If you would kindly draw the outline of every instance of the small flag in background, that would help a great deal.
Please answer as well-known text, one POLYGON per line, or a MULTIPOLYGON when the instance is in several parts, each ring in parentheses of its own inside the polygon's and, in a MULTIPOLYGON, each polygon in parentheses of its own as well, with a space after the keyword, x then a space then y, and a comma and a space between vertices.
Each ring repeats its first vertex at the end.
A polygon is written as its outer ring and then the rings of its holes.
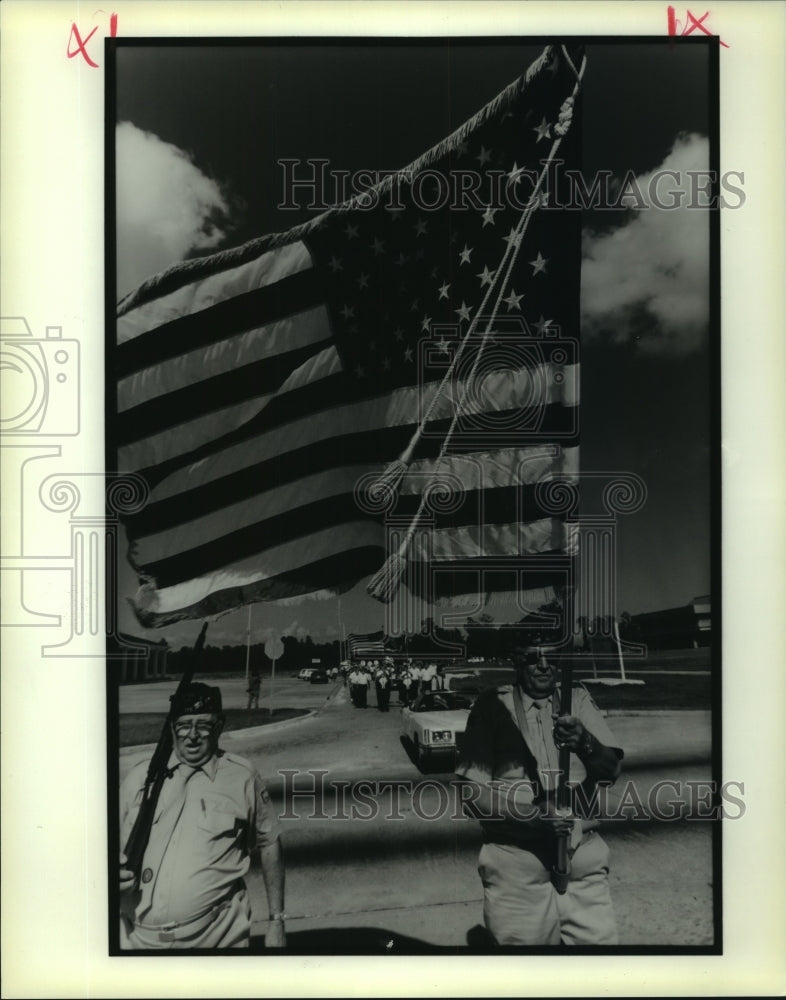
POLYGON ((350 634, 347 638, 348 649, 350 658, 355 659, 364 658, 381 659, 386 654, 383 633, 379 631, 374 633, 360 634, 350 634))
POLYGON ((550 587, 564 578, 548 567, 522 579, 519 557, 562 555, 572 546, 565 518, 542 509, 536 485, 551 473, 569 477, 578 471, 578 310, 580 247, 580 213, 555 210, 554 142, 560 136, 559 159, 575 156, 577 127, 569 124, 579 62, 550 46, 528 71, 439 146, 362 196, 289 231, 178 266, 145 284, 119 304, 115 358, 118 381, 116 432, 119 468, 143 475, 151 489, 147 506, 126 520, 132 562, 141 580, 134 611, 148 627, 214 614, 252 602, 337 594, 380 569, 389 555, 386 522, 393 508, 371 502, 357 489, 405 456, 391 486, 397 520, 426 526, 406 550, 406 585, 422 591, 425 567, 436 597, 476 591, 478 565, 493 566, 481 585, 485 591, 550 587), (421 516, 423 495, 446 483, 452 497, 421 516))

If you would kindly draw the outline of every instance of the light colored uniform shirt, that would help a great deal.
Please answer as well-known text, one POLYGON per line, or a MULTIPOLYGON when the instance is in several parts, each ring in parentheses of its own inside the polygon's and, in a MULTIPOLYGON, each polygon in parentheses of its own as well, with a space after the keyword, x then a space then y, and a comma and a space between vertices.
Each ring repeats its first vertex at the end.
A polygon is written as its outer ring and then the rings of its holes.
MULTIPOLYGON (((497 779, 504 781, 532 780, 526 766, 522 736, 536 763, 539 781, 544 791, 555 791, 558 783, 559 755, 553 736, 553 715, 558 714, 559 692, 536 702, 522 691, 522 700, 527 726, 527 734, 520 733, 515 708, 512 685, 479 696, 468 719, 460 760, 455 771, 458 775, 481 784, 497 779)), ((585 690, 579 687, 573 689, 571 712, 600 743, 616 750, 622 758, 622 750, 601 713, 585 690)), ((492 821, 480 824, 488 841, 502 841, 530 836, 525 824, 517 824, 515 828, 506 822, 492 821)), ((571 753, 569 778, 571 785, 580 783, 587 775, 578 755, 571 753)))
MULTIPOLYGON (((159 925, 196 918, 227 896, 248 871, 251 851, 275 842, 279 835, 278 820, 264 783, 252 765, 241 757, 220 750, 218 755, 196 770, 178 761, 174 754, 169 759, 170 774, 164 781, 142 866, 139 900, 130 919, 149 925, 159 925)), ((136 818, 149 762, 143 761, 131 770, 120 787, 120 822, 121 844, 125 843, 136 818)))

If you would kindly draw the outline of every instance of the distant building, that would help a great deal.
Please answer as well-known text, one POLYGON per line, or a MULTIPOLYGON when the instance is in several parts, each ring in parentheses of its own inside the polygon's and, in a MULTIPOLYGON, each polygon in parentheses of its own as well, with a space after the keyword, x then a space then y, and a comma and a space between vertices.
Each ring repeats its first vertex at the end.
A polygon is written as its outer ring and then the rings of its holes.
POLYGON ((143 638, 121 633, 116 639, 111 641, 110 654, 111 652, 110 668, 119 672, 119 683, 142 683, 153 680, 162 679, 167 676, 167 662, 169 647, 165 640, 152 642, 143 638))
POLYGON ((686 606, 631 616, 629 624, 623 637, 634 642, 641 642, 652 648, 694 648, 711 645, 711 598, 708 594, 695 598, 686 606))

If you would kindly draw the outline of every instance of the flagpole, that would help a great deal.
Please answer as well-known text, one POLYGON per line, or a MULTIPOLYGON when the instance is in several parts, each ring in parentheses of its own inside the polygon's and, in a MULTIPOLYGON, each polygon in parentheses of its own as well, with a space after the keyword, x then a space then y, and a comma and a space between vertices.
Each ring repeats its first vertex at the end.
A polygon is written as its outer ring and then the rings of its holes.
POLYGON ((246 633, 247 645, 246 654, 245 677, 247 688, 250 680, 250 646, 251 624, 251 605, 249 604, 248 609, 247 628, 246 633))
POLYGON ((626 680, 625 670, 618 625, 615 618, 613 625, 613 633, 615 638, 619 663, 621 679, 624 683, 626 680))
POLYGON ((339 651, 339 663, 343 662, 345 658, 345 646, 344 631, 341 614, 341 596, 337 595, 337 614, 339 630, 339 642, 340 646, 339 651))

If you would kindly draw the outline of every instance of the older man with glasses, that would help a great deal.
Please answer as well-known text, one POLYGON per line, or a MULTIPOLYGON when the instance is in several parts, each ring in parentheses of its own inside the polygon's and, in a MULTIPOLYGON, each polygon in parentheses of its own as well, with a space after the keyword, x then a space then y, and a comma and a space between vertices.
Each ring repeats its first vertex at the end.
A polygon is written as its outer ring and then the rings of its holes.
MULTIPOLYGON (((220 689, 199 683, 190 683, 172 710, 173 748, 144 857, 138 884, 121 856, 120 883, 121 915, 120 941, 121 949, 184 949, 245 948, 250 944, 251 908, 244 879, 253 853, 258 849, 270 910, 266 947, 284 947, 284 870, 277 818, 267 790, 255 768, 243 758, 219 749, 219 739, 224 723, 220 689)), ((120 788, 121 843, 125 844, 142 800, 148 761, 142 761, 131 770, 120 788)))
POLYGON ((457 774, 470 794, 464 796, 468 812, 480 819, 484 842, 479 856, 479 870, 484 888, 484 923, 497 946, 612 945, 619 942, 608 882, 609 850, 597 831, 599 821, 591 804, 600 784, 613 784, 620 772, 623 750, 584 688, 573 689, 571 715, 560 715, 557 665, 546 657, 547 650, 514 641, 515 684, 481 693, 469 715, 457 774), (560 749, 568 750, 573 763, 570 776, 575 788, 573 809, 563 814, 555 805, 554 797, 560 778, 560 749), (568 881, 562 885, 554 872, 557 838, 565 838, 570 859, 568 881))

